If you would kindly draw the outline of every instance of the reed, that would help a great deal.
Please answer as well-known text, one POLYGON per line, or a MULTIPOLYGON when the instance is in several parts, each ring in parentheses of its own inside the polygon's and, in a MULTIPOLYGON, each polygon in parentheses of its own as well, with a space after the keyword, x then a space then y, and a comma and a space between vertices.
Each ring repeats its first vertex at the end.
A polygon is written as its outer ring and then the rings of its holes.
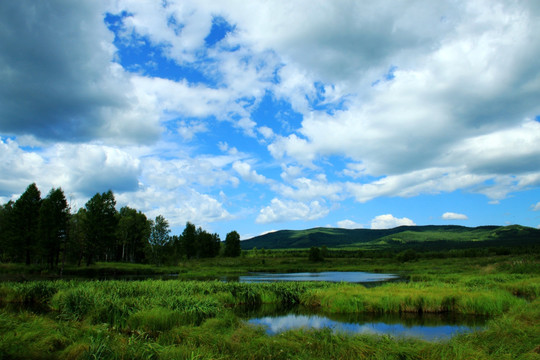
POLYGON ((445 284, 428 285, 415 283, 408 284, 389 284, 374 288, 368 289, 360 286, 348 285, 311 290, 302 299, 302 303, 307 306, 318 306, 329 312, 334 313, 372 312, 381 313, 428 313, 451 312, 478 315, 497 315, 501 314, 513 306, 517 306, 524 303, 523 299, 517 298, 507 291, 496 289, 491 290, 479 289, 473 290, 463 287, 445 284))
MULTIPOLYGON (((0 359, 176 359, 330 359, 531 359, 540 358, 540 297, 540 274, 536 265, 537 258, 532 255, 520 263, 519 259, 506 257, 427 260, 421 259, 412 263, 400 264, 410 274, 410 281, 369 288, 354 284, 292 283, 249 284, 214 281, 145 280, 141 281, 47 281, 16 283, 0 282, 0 359), (431 342, 374 335, 350 335, 324 330, 295 330, 269 337, 262 328, 249 325, 236 316, 233 310, 238 303, 256 306, 262 303, 273 303, 283 307, 299 304, 315 307, 332 314, 370 312, 392 313, 447 312, 489 315, 490 319, 484 330, 456 336, 445 342, 431 342), (36 312, 32 307, 39 303, 49 312, 36 312)), ((268 263, 290 268, 303 267, 302 260, 271 258, 268 263)), ((394 272, 396 264, 374 261, 369 266, 385 272, 394 272)), ((356 265, 337 261, 316 266, 341 267, 351 266, 353 270, 367 270, 356 265)), ((215 271, 221 260, 215 259, 203 273, 215 271)), ((254 257, 252 267, 259 260, 254 257)))

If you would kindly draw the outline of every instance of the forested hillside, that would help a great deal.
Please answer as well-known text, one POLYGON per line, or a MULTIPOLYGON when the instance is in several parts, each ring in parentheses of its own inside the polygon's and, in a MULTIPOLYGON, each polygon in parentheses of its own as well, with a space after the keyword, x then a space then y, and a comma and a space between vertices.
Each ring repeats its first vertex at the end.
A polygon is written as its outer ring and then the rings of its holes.
POLYGON ((324 246, 331 248, 374 250, 391 248, 397 250, 408 248, 416 248, 428 250, 443 250, 449 248, 461 248, 485 246, 515 246, 540 244, 540 230, 516 225, 500 227, 494 226, 469 227, 449 225, 440 226, 432 225, 428 226, 402 226, 390 229, 377 230, 365 229, 316 228, 305 230, 282 230, 258 236, 242 242, 242 249, 262 248, 269 249, 286 249, 318 247, 324 246))

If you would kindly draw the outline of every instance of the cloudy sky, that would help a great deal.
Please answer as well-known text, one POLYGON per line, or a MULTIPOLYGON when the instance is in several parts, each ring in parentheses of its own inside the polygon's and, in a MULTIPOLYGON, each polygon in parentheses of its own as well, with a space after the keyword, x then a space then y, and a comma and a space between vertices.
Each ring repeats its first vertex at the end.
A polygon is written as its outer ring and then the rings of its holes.
POLYGON ((17 198, 31 182, 36 182, 44 197, 52 187, 62 187, 75 210, 96 193, 113 189, 119 207, 127 205, 143 211, 152 218, 162 213, 178 234, 188 220, 222 236, 235 229, 245 238, 278 229, 297 229, 325 226, 353 228, 382 228, 405 224, 456 224, 468 226, 517 224, 540 227, 540 14, 537 1, 317 1, 313 0, 273 1, 138 1, 9 0, 0 2, 0 203, 17 198))

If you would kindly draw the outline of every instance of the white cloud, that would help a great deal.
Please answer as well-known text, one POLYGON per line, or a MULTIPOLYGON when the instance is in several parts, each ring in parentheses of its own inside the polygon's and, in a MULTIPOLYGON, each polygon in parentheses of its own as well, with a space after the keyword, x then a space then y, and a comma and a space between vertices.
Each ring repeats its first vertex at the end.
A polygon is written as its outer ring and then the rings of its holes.
POLYGON ((412 226, 417 225, 410 219, 405 217, 401 218, 397 218, 390 214, 386 214, 384 215, 380 215, 375 217, 371 222, 371 229, 387 229, 405 225, 408 226, 412 226))
POLYGON ((536 203, 536 204, 531 206, 532 211, 540 211, 540 202, 536 203))
POLYGON ((180 126, 178 130, 179 133, 182 137, 183 138, 188 141, 192 140, 196 134, 209 131, 208 130, 208 128, 206 124, 201 122, 193 122, 189 123, 185 121, 181 121, 180 126))
POLYGON ((447 220, 467 220, 468 218, 468 216, 464 214, 462 214, 451 212, 446 212, 442 215, 442 219, 447 220))
POLYGON ((327 208, 318 201, 313 201, 307 204, 301 202, 284 200, 284 201, 274 198, 272 200, 270 205, 262 209, 261 210, 256 220, 257 223, 266 223, 301 220, 306 221, 318 219, 326 216, 329 212, 328 208, 327 208))
POLYGON ((10 140, 4 141, 0 140, 1 160, 0 170, 3 175, 0 181, 0 188, 11 193, 21 193, 29 183, 35 182, 44 193, 53 187, 62 187, 66 193, 73 193, 78 199, 86 199, 97 192, 102 192, 110 189, 116 192, 129 191, 135 191, 138 186, 138 178, 141 172, 139 160, 124 150, 103 145, 59 143, 40 151, 25 151, 14 141, 10 140))
MULTIPOLYGON (((398 7, 405 6, 403 16, 392 11, 385 12, 395 27, 404 26, 406 38, 411 34, 426 42, 410 53, 401 45, 392 49, 391 38, 379 33, 383 46, 396 68, 390 81, 383 79, 374 87, 364 86, 371 71, 348 72, 348 76, 356 80, 358 95, 348 96, 346 109, 331 114, 313 111, 305 114, 301 127, 297 132, 286 136, 279 136, 267 147, 274 157, 309 166, 326 156, 344 156, 362 164, 361 173, 348 168, 343 173, 356 179, 366 176, 386 177, 382 180, 370 183, 358 182, 351 187, 359 201, 387 194, 393 196, 410 196, 475 186, 484 187, 483 192, 495 201, 503 198, 510 192, 524 189, 522 178, 540 175, 535 161, 540 155, 539 122, 525 119, 540 114, 540 107, 536 100, 540 91, 540 72, 532 49, 540 50, 540 40, 529 41, 538 28, 534 13, 523 4, 490 6, 485 3, 470 4, 459 9, 423 5, 427 19, 440 21, 435 31, 424 38, 415 32, 419 29, 405 19, 405 13, 418 15, 416 5, 409 6, 399 2, 398 7), (504 176, 514 176, 518 179, 510 186, 504 183, 504 176), (407 182, 404 192, 400 186, 392 188, 390 181, 407 182), (493 180, 493 186, 482 186, 488 180, 493 180), (411 179, 409 175, 429 175, 411 179), (439 11, 441 16, 429 18, 439 11)), ((337 45, 332 49, 346 57, 345 52, 337 45)), ((340 77, 333 73, 333 80, 340 77)), ((379 62, 373 62, 374 70, 379 62)))
POLYGON ((350 193, 360 202, 365 202, 381 196, 393 196, 410 197, 418 195, 422 193, 429 193, 450 192, 460 188, 467 188, 480 183, 489 179, 489 176, 480 176, 466 173, 465 169, 449 168, 429 168, 412 172, 384 177, 380 179, 365 183, 358 183, 348 182, 346 186, 350 193))
POLYGON ((313 179, 302 177, 294 179, 290 179, 291 186, 281 184, 273 186, 273 189, 285 197, 301 201, 306 201, 318 198, 327 198, 333 200, 338 200, 342 198, 343 186, 338 183, 332 183, 328 182, 324 174, 319 174, 313 179))
POLYGON ((352 229, 363 228, 363 225, 355 222, 351 220, 347 219, 345 219, 337 222, 337 226, 340 228, 352 229))
POLYGON ((241 161, 237 161, 233 163, 232 168, 244 179, 250 182, 259 183, 259 184, 266 183, 267 179, 263 176, 259 174, 254 170, 251 169, 251 165, 249 163, 241 161))
MULTIPOLYGON (((152 218, 160 214, 166 217, 173 226, 182 226, 187 220, 202 225, 233 218, 221 202, 212 196, 196 189, 235 184, 235 178, 223 169, 240 158, 237 156, 200 156, 193 158, 187 157, 165 160, 148 154, 156 148, 117 148, 103 145, 59 143, 40 151, 23 150, 14 140, 0 140, 0 186, 2 199, 7 199, 22 192, 31 182, 36 182, 40 190, 45 193, 53 187, 61 187, 69 199, 73 200, 73 209, 81 208, 91 196, 98 192, 113 190, 119 207, 127 205, 142 211, 152 218)), ((173 152, 179 155, 178 148, 173 152)), ((223 192, 219 196, 224 197, 223 192)))
POLYGON ((116 194, 117 201, 121 206, 126 205, 135 208, 144 212, 148 217, 153 218, 159 215, 163 215, 169 222, 171 226, 182 226, 188 221, 201 226, 218 221, 230 220, 234 217, 223 207, 223 204, 211 196, 206 194, 202 194, 192 189, 180 190, 172 192, 152 186, 148 186, 133 194, 125 193, 116 194), (159 199, 158 207, 156 206, 155 199, 159 199))
MULTIPOLYGON (((52 0, 43 5, 23 0, 0 3, 0 90, 0 132, 17 140, 0 140, 0 197, 9 198, 37 179, 39 187, 63 186, 81 199, 95 191, 116 190, 125 203, 140 204, 142 209, 165 211, 179 221, 195 216, 195 211, 208 211, 199 221, 216 221, 231 216, 217 197, 216 187, 237 186, 241 179, 268 186, 278 197, 260 211, 257 222, 316 219, 328 214, 325 201, 338 201, 351 196, 361 203, 380 197, 410 197, 462 189, 485 195, 494 203, 514 192, 540 187, 540 122, 533 120, 540 112, 540 69, 537 58, 540 51, 540 8, 528 2, 480 1, 455 6, 454 1, 381 1, 372 3, 349 0, 336 2, 300 0, 286 3, 260 1, 186 1, 148 2, 121 0, 113 2, 52 0), (123 69, 116 44, 129 44, 134 50, 144 39, 155 53, 204 76, 210 82, 151 76, 143 67, 123 69), (161 147, 160 134, 172 143, 193 140, 201 133, 215 130, 214 121, 230 122, 239 138, 220 137, 223 156, 201 155, 197 143, 189 150, 161 147), (282 164, 281 184, 252 168, 263 156, 241 153, 247 145, 240 136, 254 137, 282 164), (291 106, 296 118, 276 116, 280 121, 260 121, 254 113, 266 96, 291 106), (209 49, 204 44, 216 15, 231 24, 235 30, 209 49), (123 14, 120 33, 113 34, 104 23, 104 13, 123 14), (346 182, 332 181, 334 174, 347 177, 346 182)), ((372 224, 410 221, 382 214, 372 224)))
POLYGON ((257 129, 257 131, 266 139, 272 139, 275 135, 272 129, 266 126, 262 126, 257 129))

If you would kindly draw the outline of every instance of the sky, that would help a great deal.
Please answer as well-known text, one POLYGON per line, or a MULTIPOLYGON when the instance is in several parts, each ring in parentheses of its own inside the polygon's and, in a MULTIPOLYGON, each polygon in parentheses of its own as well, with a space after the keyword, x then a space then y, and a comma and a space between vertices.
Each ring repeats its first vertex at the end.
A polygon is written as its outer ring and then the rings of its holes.
POLYGON ((223 237, 234 229, 245 239, 279 229, 304 229, 322 226, 349 228, 389 228, 401 225, 450 224, 468 226, 518 224, 540 228, 540 9, 538 1, 433 1, 429 0, 333 1, 303 0, 280 1, 130 0, 9 0, 0 2, 0 203, 16 200, 29 184, 36 182, 44 198, 51 188, 62 187, 74 212, 97 192, 114 191, 118 209, 126 205, 144 212, 150 219, 163 214, 178 235, 188 221, 223 237))

